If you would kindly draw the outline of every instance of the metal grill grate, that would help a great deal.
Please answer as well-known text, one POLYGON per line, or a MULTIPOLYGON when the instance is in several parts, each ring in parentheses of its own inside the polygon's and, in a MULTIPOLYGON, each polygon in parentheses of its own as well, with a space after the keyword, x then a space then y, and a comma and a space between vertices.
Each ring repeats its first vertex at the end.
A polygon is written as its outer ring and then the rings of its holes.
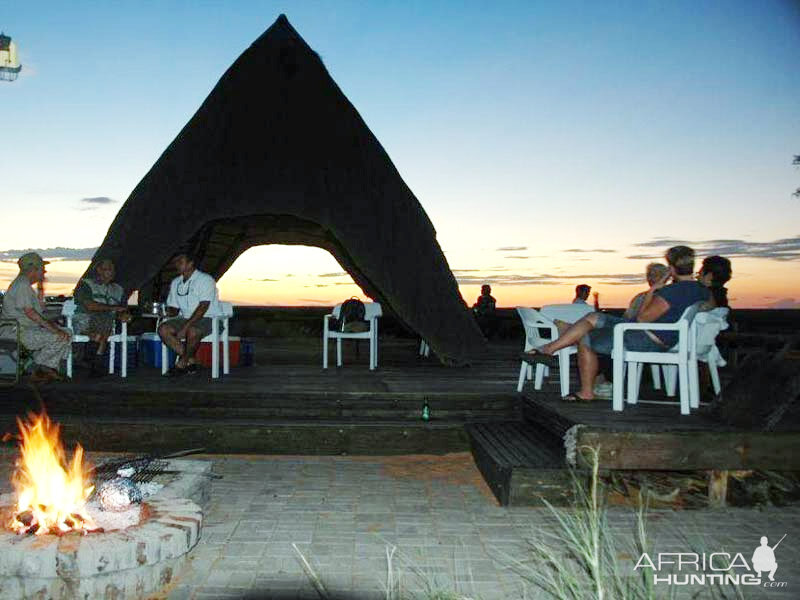
POLYGON ((165 460, 148 456, 141 456, 132 458, 111 460, 103 463, 97 466, 94 471, 95 480, 99 483, 113 479, 119 476, 118 471, 122 469, 133 468, 134 472, 129 478, 136 483, 143 483, 150 482, 155 477, 166 472, 166 468, 169 463, 165 460))

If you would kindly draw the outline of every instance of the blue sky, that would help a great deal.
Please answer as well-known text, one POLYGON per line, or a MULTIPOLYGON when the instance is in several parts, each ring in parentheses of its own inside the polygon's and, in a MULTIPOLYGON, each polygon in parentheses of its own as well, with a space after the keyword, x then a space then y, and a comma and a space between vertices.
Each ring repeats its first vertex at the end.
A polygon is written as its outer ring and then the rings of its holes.
MULTIPOLYGON (((733 296, 754 306, 800 300, 796 261, 800 260, 800 200, 790 197, 800 178, 790 161, 800 150, 798 57, 800 53, 800 5, 796 2, 500 2, 491 4, 474 2, 4 2, 0 8, 0 27, 18 42, 24 72, 15 83, 0 85, 3 114, 0 201, 4 210, 0 249, 97 246, 123 200, 201 103, 227 66, 283 12, 324 61, 334 79, 361 113, 433 220, 441 242, 469 300, 483 278, 492 282, 501 304, 537 304, 569 295, 579 274, 616 305, 633 295, 647 258, 627 258, 660 251, 656 238, 690 241, 703 247, 734 249, 733 296), (790 250, 790 254, 750 256, 753 243, 790 250), (742 243, 719 246, 717 239, 742 243)), ((251 302, 336 299, 343 292, 316 276, 338 268, 322 251, 267 248, 246 253, 222 281, 233 299, 251 302), (287 274, 301 276, 308 294, 285 284, 287 274), (278 279, 260 287, 245 283, 253 279, 278 279)), ((52 284, 69 285, 85 262, 52 269, 52 284)), ((9 263, 0 278, 6 280, 14 270, 9 263)))

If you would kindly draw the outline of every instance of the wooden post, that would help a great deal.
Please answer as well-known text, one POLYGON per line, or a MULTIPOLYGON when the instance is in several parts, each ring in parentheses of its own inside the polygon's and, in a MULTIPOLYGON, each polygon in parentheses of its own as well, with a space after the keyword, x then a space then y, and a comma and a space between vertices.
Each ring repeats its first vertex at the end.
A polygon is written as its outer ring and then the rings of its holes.
POLYGON ((726 502, 729 470, 710 470, 708 473, 708 494, 709 506, 713 508, 721 508, 726 506, 726 502))

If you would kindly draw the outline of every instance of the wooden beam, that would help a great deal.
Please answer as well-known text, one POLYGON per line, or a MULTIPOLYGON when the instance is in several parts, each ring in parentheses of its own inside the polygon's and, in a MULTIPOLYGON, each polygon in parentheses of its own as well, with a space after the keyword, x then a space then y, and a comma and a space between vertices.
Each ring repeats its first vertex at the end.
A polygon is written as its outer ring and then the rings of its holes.
MULTIPOLYGON (((652 433, 638 432, 613 432, 588 429, 579 430, 577 447, 585 446, 600 447, 600 468, 626 470, 729 470, 749 469, 800 470, 800 433, 790 432, 745 432, 737 431, 719 432, 697 431, 679 431, 652 433)), ((581 463, 586 466, 585 457, 581 456, 581 463)))

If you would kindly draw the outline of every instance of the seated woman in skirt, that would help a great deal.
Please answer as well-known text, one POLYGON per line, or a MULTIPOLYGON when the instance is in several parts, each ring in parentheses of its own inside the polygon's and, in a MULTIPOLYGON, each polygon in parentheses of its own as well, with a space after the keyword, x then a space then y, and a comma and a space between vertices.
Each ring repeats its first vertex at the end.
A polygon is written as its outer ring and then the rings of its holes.
MULTIPOLYGON (((113 333, 115 318, 126 321, 131 319, 127 307, 123 303, 124 289, 118 284, 113 282, 115 277, 115 268, 113 262, 108 259, 102 259, 95 264, 92 275, 80 280, 75 290, 74 295, 76 310, 73 322, 75 333, 87 335, 91 341, 97 344, 95 355, 105 355, 108 337, 113 333)), ((93 356, 88 357, 94 363, 93 356)))

